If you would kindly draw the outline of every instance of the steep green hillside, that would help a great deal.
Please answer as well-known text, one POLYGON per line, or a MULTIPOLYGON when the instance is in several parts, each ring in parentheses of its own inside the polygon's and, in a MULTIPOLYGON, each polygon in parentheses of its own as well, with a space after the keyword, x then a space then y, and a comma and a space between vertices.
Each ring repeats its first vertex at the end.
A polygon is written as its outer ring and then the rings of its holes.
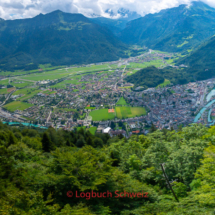
POLYGON ((176 52, 191 49, 196 46, 209 37, 215 34, 215 9, 210 7, 202 2, 192 2, 192 5, 188 7, 187 5, 180 5, 179 7, 163 10, 159 13, 146 15, 146 16, 132 21, 128 23, 126 28, 121 32, 120 38, 125 42, 131 44, 135 44, 144 45, 150 48, 158 50, 176 52))
POLYGON ((205 42, 193 52, 188 56, 184 58, 179 60, 178 63, 182 63, 187 65, 190 66, 198 66, 203 67, 214 68, 215 62, 215 54, 214 50, 215 44, 215 37, 214 35, 211 39, 205 42))
POLYGON ((126 46, 116 38, 114 36, 109 30, 104 27, 95 24, 87 18, 80 14, 70 14, 57 11, 44 15, 41 14, 31 19, 0 21, 0 68, 9 70, 14 69, 26 68, 31 67, 31 69, 38 64, 50 63, 53 65, 60 65, 65 64, 69 65, 73 64, 88 63, 106 61, 117 60, 121 57, 124 57, 124 51, 126 46))
POLYGON ((180 65, 180 64, 184 64, 188 66, 187 71, 189 73, 193 75, 194 75, 197 80, 209 79, 210 78, 215 77, 215 54, 214 50, 215 44, 215 37, 213 36, 212 38, 204 43, 188 56, 184 58, 178 60, 177 64, 180 65))

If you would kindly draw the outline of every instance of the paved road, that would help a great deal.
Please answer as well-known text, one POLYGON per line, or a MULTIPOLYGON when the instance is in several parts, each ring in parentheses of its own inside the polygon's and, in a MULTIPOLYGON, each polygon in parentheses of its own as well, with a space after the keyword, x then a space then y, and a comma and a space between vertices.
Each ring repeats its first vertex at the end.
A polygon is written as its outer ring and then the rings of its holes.
POLYGON ((10 97, 16 90, 15 90, 10 93, 8 95, 4 102, 0 105, 0 107, 2 107, 10 97))
POLYGON ((51 117, 51 115, 52 111, 50 111, 49 115, 46 122, 48 123, 51 117))

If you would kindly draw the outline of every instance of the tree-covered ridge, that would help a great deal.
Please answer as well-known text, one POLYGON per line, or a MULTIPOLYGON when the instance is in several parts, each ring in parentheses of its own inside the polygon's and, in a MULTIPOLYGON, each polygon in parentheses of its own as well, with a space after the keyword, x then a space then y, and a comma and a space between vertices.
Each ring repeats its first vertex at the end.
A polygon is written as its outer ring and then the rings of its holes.
MULTIPOLYGON (((161 84, 164 83, 165 79, 167 79, 173 84, 185 84, 191 81, 195 81, 194 75, 190 73, 188 69, 181 68, 177 69, 176 68, 168 67, 161 69, 159 69, 153 66, 142 69, 142 70, 139 71, 132 75, 126 77, 125 79, 126 81, 135 84, 134 88, 141 86, 145 89, 153 87, 156 87, 161 84)), ((199 77, 198 76, 199 80, 201 80, 205 78, 199 77)))
POLYGON ((209 6, 202 2, 193 1, 189 7, 184 4, 177 7, 163 10, 158 13, 153 14, 149 14, 145 16, 135 20, 129 22, 124 30, 122 30, 120 38, 123 42, 131 44, 135 44, 144 45, 152 49, 165 51, 172 52, 179 52, 184 50, 193 49, 193 47, 197 46, 206 39, 214 35, 215 31, 215 21, 214 17, 215 13, 215 9, 209 6))
POLYGON ((0 68, 5 70, 32 69, 37 68, 38 64, 67 65, 93 63, 107 61, 113 61, 125 56, 124 53, 126 46, 120 41, 107 29, 94 23, 87 18, 80 14, 74 14, 64 13, 60 11, 55 11, 45 15, 41 14, 31 19, 13 20, 3 20, 0 24, 0 68))
POLYGON ((118 137, 111 139, 107 135, 93 136, 89 133, 82 130, 75 132, 70 132, 62 130, 56 131, 50 127, 46 132, 42 133, 32 129, 19 129, 0 124, 0 158, 1 162, 0 169, 0 208, 1 214, 99 214, 199 214, 211 214, 214 210, 215 203, 214 198, 214 156, 215 150, 214 141, 215 127, 207 128, 201 125, 193 125, 178 131, 161 130, 154 131, 153 126, 149 135, 133 136, 129 139, 118 137), (109 191, 113 193, 117 190, 121 192, 148 192, 148 198, 93 198, 89 200, 66 196, 68 191, 90 192, 93 190, 99 192, 109 191), (165 162, 165 170, 170 181, 175 180, 172 184, 174 191, 180 202, 176 201, 167 186, 160 165, 165 162), (87 141, 88 137, 92 138, 92 142, 87 141), (82 140, 82 144, 77 144, 79 140, 82 140))

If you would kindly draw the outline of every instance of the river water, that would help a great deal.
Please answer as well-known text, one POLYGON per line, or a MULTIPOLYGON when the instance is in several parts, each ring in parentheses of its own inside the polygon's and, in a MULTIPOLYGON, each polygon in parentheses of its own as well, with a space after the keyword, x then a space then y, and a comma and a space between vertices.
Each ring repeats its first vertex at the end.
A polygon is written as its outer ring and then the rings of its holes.
POLYGON ((45 129, 49 129, 47 127, 39 126, 34 124, 26 123, 12 122, 3 122, 3 124, 9 123, 7 124, 12 125, 20 125, 21 124, 28 127, 33 127, 45 129))

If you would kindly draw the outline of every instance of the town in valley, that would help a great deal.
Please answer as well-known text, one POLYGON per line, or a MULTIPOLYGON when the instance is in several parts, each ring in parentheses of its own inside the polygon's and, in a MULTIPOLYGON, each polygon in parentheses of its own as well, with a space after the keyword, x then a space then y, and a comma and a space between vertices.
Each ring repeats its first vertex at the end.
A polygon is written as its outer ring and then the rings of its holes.
POLYGON ((108 62, 86 65, 68 67, 52 68, 42 68, 37 71, 18 73, 6 72, 1 76, 0 85, 0 117, 3 122, 13 125, 20 123, 27 126, 34 126, 44 128, 52 127, 58 129, 74 130, 82 128, 93 133, 98 132, 108 133, 112 136, 117 135, 121 135, 128 137, 134 134, 147 134, 152 126, 158 129, 176 129, 194 123, 200 123, 208 125, 212 125, 215 121, 215 100, 213 100, 215 95, 215 79, 194 82, 183 85, 174 85, 167 80, 162 84, 154 88, 143 89, 141 86, 136 87, 131 83, 126 82, 125 77, 133 74, 141 69, 151 65, 161 68, 168 66, 176 67, 172 62, 176 54, 166 53, 149 50, 139 56, 112 62, 108 62))

